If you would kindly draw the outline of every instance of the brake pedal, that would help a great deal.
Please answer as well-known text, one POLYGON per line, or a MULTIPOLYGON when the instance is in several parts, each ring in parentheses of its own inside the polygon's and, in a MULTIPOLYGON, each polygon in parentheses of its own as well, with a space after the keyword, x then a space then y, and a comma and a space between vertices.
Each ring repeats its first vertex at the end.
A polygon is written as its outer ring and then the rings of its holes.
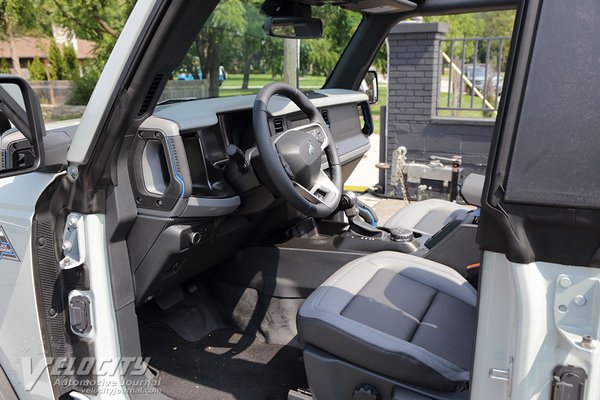
POLYGON ((300 388, 296 390, 290 390, 288 393, 288 400, 313 400, 312 395, 310 389, 302 389, 300 388))

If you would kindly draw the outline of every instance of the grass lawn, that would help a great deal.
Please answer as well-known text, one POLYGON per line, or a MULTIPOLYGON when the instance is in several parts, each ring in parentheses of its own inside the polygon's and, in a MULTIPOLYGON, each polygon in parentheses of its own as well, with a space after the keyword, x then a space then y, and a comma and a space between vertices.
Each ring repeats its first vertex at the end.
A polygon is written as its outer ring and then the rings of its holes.
POLYGON ((371 104, 372 115, 374 123, 374 133, 379 134, 381 130, 381 106, 387 106, 387 102, 388 94, 387 84, 379 84, 379 96, 377 104, 371 104))
MULTIPOLYGON (((249 86, 255 90, 251 93, 256 93, 258 89, 273 81, 282 81, 284 77, 280 76, 273 77, 271 74, 250 74, 249 86)), ((304 76, 300 78, 300 87, 304 89, 317 89, 322 87, 325 82, 326 77, 316 76, 304 76)), ((243 74, 229 74, 228 79, 224 81, 221 87, 222 91, 224 89, 228 90, 233 89, 241 89, 243 78, 243 74)))
POLYGON ((45 122, 51 122, 64 121, 74 119, 79 119, 81 118, 83 114, 81 113, 78 113, 74 114, 53 115, 47 118, 45 118, 45 122))

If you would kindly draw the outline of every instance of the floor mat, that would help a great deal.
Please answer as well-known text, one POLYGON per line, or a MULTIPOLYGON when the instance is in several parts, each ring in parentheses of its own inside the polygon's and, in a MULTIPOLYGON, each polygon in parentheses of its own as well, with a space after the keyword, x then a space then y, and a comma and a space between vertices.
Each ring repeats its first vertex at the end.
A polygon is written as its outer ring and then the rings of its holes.
POLYGON ((141 331, 141 340, 144 357, 151 357, 150 365, 159 370, 160 388, 165 395, 178 399, 227 400, 285 400, 289 390, 308 386, 300 350, 289 346, 271 345, 259 342, 253 335, 241 334, 229 329, 215 330, 198 342, 193 343, 185 341, 165 325, 158 323, 152 323, 143 327, 141 331))
POLYGON ((165 324, 178 335, 189 342, 196 342, 202 339, 209 333, 215 330, 228 327, 221 317, 217 307, 202 287, 191 294, 186 295, 182 301, 167 310, 161 310, 157 304, 150 301, 137 310, 139 321, 141 326, 154 322, 165 324))

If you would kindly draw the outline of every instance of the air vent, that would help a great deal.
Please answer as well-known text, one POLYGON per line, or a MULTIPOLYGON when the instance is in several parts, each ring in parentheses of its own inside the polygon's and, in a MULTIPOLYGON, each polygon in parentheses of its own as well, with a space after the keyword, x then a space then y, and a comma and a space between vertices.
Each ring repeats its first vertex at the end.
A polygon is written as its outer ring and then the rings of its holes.
POLYGON ((156 94, 156 92, 165 74, 157 74, 154 78, 147 92, 143 102, 138 113, 138 116, 142 116, 148 111, 151 104, 156 94))
POLYGON ((322 111, 321 109, 321 114, 325 122, 328 126, 330 126, 329 115, 328 110, 327 109, 323 109, 322 111))
POLYGON ((274 129, 276 134, 278 133, 282 133, 284 130, 284 122, 282 118, 277 118, 273 120, 274 129))

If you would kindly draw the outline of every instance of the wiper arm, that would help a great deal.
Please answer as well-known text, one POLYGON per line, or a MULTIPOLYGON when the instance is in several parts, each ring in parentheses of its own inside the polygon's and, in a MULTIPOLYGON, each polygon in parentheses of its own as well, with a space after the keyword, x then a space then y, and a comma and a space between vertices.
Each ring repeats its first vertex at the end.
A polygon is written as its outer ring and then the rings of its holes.
POLYGON ((197 100, 200 98, 192 97, 181 97, 183 98, 170 99, 164 100, 157 103, 158 106, 161 105, 171 104, 176 103, 192 101, 197 100))

